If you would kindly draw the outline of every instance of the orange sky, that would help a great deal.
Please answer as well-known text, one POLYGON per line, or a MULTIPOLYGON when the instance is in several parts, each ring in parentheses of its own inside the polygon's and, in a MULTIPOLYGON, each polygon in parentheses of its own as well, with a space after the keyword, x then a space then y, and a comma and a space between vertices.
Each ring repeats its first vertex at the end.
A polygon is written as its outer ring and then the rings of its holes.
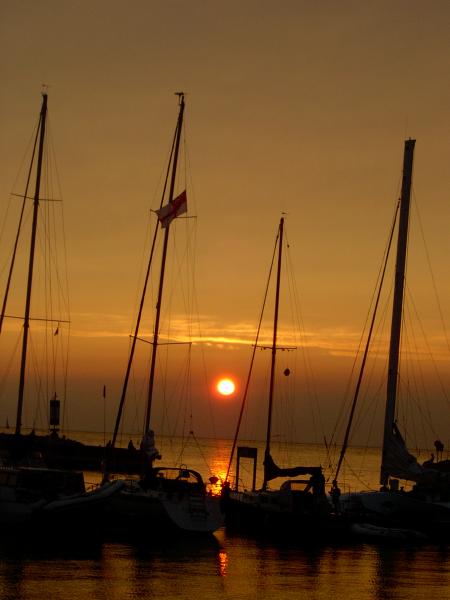
MULTIPOLYGON (((247 344, 253 338, 276 229, 282 211, 287 213, 287 230, 318 391, 328 433, 338 413, 379 267, 400 186, 403 140, 409 136, 417 139, 413 187, 444 315, 449 319, 450 293, 449 237, 450 73, 449 4, 444 1, 349 2, 264 1, 226 2, 93 1, 21 0, 0 3, 1 135, 0 144, 2 223, 10 193, 23 191, 15 179, 39 113, 41 83, 49 84, 49 119, 62 190, 70 288, 71 356, 69 375, 71 425, 76 428, 97 429, 102 427, 101 389, 106 382, 112 404, 120 386, 137 297, 150 208, 158 207, 159 189, 177 113, 176 90, 186 91, 186 140, 190 164, 187 168, 190 212, 196 215, 196 287, 202 331, 210 343, 205 352, 210 380, 221 371, 245 377, 250 351, 247 344)), ((433 293, 423 251, 418 220, 412 220, 409 283, 418 304, 426 311, 425 322, 439 360, 448 349, 438 330, 439 319, 431 314, 433 293)), ((217 420, 230 435, 236 414, 236 401, 215 407, 217 420)), ((13 420, 9 399, 0 409, 0 419, 13 420)), ((299 437, 313 439, 310 425, 299 424, 299 437)), ((448 414, 448 404, 438 410, 441 417, 448 414)), ((202 434, 209 433, 203 416, 202 434)))

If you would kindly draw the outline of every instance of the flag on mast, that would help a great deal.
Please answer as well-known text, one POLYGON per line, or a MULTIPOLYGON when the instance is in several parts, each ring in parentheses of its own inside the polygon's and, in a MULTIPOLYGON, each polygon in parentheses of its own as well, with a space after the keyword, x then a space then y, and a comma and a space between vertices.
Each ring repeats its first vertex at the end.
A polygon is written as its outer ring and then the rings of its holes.
POLYGON ((161 208, 155 211, 161 224, 161 228, 166 228, 169 226, 173 219, 187 212, 187 201, 186 190, 180 194, 173 200, 161 208))

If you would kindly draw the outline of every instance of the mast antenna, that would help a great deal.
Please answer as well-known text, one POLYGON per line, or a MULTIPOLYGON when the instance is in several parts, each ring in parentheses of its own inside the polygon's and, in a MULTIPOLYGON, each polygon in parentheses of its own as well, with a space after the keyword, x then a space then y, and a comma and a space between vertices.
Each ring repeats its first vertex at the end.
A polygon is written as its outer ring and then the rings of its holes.
POLYGON ((173 93, 179 97, 179 105, 181 105, 184 101, 184 99, 185 93, 182 91, 173 93))

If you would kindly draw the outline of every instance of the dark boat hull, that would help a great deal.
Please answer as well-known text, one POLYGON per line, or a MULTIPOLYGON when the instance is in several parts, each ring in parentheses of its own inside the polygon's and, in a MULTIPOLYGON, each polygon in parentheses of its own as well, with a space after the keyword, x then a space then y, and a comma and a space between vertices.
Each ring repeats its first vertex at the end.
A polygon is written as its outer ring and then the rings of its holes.
POLYGON ((236 492, 232 491, 224 494, 223 500, 226 528, 232 531, 239 531, 258 536, 263 535, 275 536, 288 539, 294 539, 298 542, 310 542, 335 538, 337 522, 326 499, 317 500, 310 495, 300 499, 294 494, 287 496, 279 492, 260 493, 256 492, 236 492))

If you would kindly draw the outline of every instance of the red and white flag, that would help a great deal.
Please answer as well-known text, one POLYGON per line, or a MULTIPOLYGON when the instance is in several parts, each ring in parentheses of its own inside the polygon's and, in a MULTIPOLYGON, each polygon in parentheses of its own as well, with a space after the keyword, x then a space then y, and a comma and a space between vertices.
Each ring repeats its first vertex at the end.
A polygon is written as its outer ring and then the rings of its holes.
POLYGON ((187 200, 186 191, 183 191, 182 193, 169 203, 158 210, 156 212, 162 228, 166 228, 169 226, 173 219, 187 212, 187 200))

